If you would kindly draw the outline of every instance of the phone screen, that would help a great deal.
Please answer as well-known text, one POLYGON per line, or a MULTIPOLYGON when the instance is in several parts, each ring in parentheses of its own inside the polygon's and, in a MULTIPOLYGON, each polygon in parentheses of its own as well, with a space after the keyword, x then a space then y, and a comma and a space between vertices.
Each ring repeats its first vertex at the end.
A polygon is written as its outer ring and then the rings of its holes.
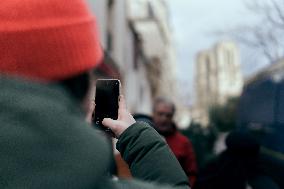
POLYGON ((102 120, 105 118, 111 118, 115 120, 118 119, 119 98, 120 92, 120 81, 115 79, 98 79, 96 82, 95 106, 95 110, 93 119, 96 126, 105 131, 111 132, 109 131, 111 130, 107 128, 102 125, 102 120))

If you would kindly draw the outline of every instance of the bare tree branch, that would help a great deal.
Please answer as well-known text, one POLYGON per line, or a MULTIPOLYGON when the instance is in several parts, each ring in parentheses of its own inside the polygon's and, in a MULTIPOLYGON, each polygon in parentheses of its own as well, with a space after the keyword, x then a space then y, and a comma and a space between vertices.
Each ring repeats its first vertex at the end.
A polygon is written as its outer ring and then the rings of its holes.
POLYGON ((252 24, 248 25, 241 25, 234 28, 226 32, 241 43, 250 48, 260 51, 266 57, 269 62, 274 62, 280 58, 284 56, 284 37, 282 37, 284 32, 284 0, 262 0, 264 1, 256 0, 248 0, 245 5, 248 11, 252 13, 260 19, 259 23, 252 24))
MULTIPOLYGON (((275 12, 277 16, 277 18, 269 20, 274 24, 274 25, 284 29, 283 26, 284 28, 284 23, 283 4, 281 7, 281 2, 278 1, 278 2, 275 0, 271 0, 272 6, 272 10, 269 12, 274 11, 275 11, 275 12), (278 19, 278 20, 275 19, 279 18, 278 19)), ((274 13, 270 13, 270 15, 272 14, 274 13)), ((273 17, 271 16, 270 16, 271 18, 273 17)))

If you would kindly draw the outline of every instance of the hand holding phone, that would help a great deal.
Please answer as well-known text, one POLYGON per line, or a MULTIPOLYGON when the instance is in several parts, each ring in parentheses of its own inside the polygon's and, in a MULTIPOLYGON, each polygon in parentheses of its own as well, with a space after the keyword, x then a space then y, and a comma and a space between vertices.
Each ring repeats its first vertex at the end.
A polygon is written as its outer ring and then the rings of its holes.
POLYGON ((132 116, 128 111, 126 107, 125 101, 123 96, 120 96, 120 87, 121 85, 119 80, 111 79, 98 79, 96 82, 95 108, 93 119, 94 124, 100 129, 103 130, 112 136, 119 137, 121 133, 131 125, 136 122, 132 116))
POLYGON ((119 109, 118 113, 119 115, 117 120, 114 120, 109 118, 105 118, 102 123, 107 127, 111 129, 117 138, 130 126, 136 122, 132 115, 127 111, 125 100, 123 96, 120 96, 119 105, 119 109))

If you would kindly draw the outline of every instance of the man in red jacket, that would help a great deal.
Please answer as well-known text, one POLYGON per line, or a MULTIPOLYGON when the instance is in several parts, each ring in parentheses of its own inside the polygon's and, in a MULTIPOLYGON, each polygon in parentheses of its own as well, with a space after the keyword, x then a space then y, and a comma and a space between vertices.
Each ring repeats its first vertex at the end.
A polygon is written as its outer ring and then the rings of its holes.
POLYGON ((196 158, 195 160, 195 155, 191 141, 186 137, 179 132, 173 120, 173 118, 175 111, 175 106, 173 102, 168 99, 160 97, 155 100, 153 111, 153 120, 155 129, 163 136, 164 136, 169 146, 178 160, 183 169, 187 175, 189 179, 191 186, 193 186, 196 179, 197 167, 196 158))

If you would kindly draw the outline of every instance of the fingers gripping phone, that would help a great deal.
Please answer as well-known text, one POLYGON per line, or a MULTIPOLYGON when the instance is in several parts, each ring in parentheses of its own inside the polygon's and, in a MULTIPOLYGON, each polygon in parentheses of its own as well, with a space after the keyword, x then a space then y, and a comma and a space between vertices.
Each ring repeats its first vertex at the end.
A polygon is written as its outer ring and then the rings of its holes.
POLYGON ((95 125, 96 126, 100 129, 110 134, 113 134, 110 129, 102 125, 102 120, 105 118, 110 118, 116 120, 118 119, 119 98, 120 94, 120 89, 121 83, 120 85, 120 80, 114 79, 98 79, 96 82, 95 104, 95 110, 93 116, 93 121, 95 125))

